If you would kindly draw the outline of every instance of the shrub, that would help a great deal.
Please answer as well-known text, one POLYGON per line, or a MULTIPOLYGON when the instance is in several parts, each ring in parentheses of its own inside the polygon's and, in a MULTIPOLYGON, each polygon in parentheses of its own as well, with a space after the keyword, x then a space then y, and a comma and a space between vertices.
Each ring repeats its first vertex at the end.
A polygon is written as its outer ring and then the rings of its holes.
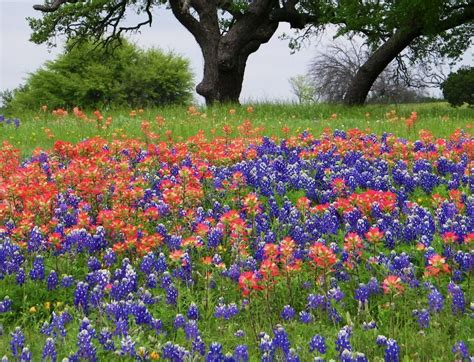
POLYGON ((446 81, 442 83, 441 87, 443 92, 444 98, 453 106, 460 106, 466 103, 472 107, 474 104, 474 67, 465 67, 460 69, 456 72, 450 73, 446 81))
POLYGON ((143 50, 123 39, 121 44, 112 51, 103 48, 99 48, 90 43, 84 43, 74 46, 68 45, 64 54, 60 55, 56 60, 47 62, 43 67, 28 77, 25 86, 15 91, 9 103, 10 107, 16 109, 35 109, 46 103, 50 108, 68 108, 76 106, 87 108, 119 107, 123 106, 136 107, 182 103, 188 102, 191 98, 192 76, 190 72, 188 60, 173 53, 165 53, 158 49, 143 50))

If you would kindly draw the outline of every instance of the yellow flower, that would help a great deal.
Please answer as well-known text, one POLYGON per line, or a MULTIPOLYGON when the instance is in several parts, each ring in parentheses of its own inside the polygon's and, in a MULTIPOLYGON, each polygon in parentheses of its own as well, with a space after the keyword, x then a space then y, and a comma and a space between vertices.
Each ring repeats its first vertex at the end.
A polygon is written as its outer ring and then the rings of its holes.
POLYGON ((37 311, 35 306, 32 306, 29 310, 30 313, 36 313, 36 311, 37 311))
POLYGON ((49 310, 51 306, 51 302, 47 301, 49 302, 45 302, 44 305, 44 307, 49 310))
POLYGON ((161 359, 160 358, 159 354, 155 351, 152 351, 150 354, 150 359, 155 360, 161 359))

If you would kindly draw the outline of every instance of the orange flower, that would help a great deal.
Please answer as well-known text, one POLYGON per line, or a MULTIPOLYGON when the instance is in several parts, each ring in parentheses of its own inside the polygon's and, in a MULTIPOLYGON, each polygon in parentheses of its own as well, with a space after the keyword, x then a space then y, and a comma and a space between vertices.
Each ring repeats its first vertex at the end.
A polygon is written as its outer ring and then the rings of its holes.
POLYGON ((437 254, 431 256, 428 261, 429 265, 429 266, 426 267, 425 276, 435 276, 439 275, 440 272, 449 273, 450 271, 449 267, 446 263, 445 258, 437 254))
POLYGON ((265 258, 272 260, 275 260, 279 256, 279 252, 277 244, 270 243, 266 243, 264 247, 264 254, 265 258))
POLYGON ((296 202, 296 205, 299 210, 303 212, 309 208, 310 204, 310 200, 306 197, 303 196, 303 197, 298 198, 296 202))
POLYGON ((466 244, 473 243, 474 241, 474 233, 471 233, 467 234, 464 238, 464 243, 466 244))
POLYGON ((382 288, 383 288, 385 294, 396 292, 402 293, 403 292, 405 288, 404 287, 401 283, 401 279, 397 276, 393 275, 389 275, 389 276, 385 278, 382 284, 382 288))
POLYGON ((451 244, 458 240, 458 237, 456 233, 452 232, 446 232, 442 234, 442 238, 445 244, 451 244))
POLYGON ((184 254, 185 253, 181 250, 174 250, 176 251, 171 252, 169 256, 171 260, 175 261, 179 261, 184 254))
POLYGON ((352 232, 348 233, 344 239, 344 250, 349 251, 354 251, 361 252, 363 248, 362 238, 356 233, 352 232))
POLYGON ((242 273, 239 278, 239 287, 242 291, 243 296, 248 296, 252 290, 261 290, 264 288, 260 285, 260 281, 255 272, 248 271, 243 273, 242 273))
POLYGON ((261 263, 259 271, 262 276, 266 280, 270 279, 279 275, 279 270, 277 264, 269 258, 265 260, 261 263))
POLYGON ((328 269, 335 264, 337 260, 336 256, 331 249, 330 249, 321 242, 316 242, 310 247, 309 254, 313 261, 316 266, 323 269, 328 269))
POLYGON ((249 215, 253 216, 257 214, 260 209, 260 203, 256 194, 254 193, 250 193, 244 198, 243 202, 244 210, 246 210, 247 211, 249 215))
POLYGON ((369 230, 365 235, 366 238, 368 242, 373 243, 379 243, 382 239, 384 235, 384 233, 380 231, 381 230, 377 227, 373 227, 369 229, 369 230))

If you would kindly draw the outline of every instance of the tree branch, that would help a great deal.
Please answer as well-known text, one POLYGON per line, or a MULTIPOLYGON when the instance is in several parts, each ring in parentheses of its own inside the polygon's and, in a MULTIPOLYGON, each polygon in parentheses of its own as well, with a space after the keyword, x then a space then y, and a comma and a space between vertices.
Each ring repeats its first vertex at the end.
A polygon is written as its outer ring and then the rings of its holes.
POLYGON ((296 7, 300 1, 296 0, 289 0, 283 2, 282 7, 273 10, 270 15, 270 19, 275 22, 285 22, 289 23, 291 28, 298 29, 303 29, 307 24, 312 23, 316 23, 319 18, 317 14, 312 14, 305 12, 300 12, 296 7))
POLYGON ((33 9, 39 11, 47 13, 53 12, 57 10, 62 5, 68 3, 77 3, 84 0, 56 0, 49 4, 50 3, 42 4, 38 4, 33 6, 33 9))

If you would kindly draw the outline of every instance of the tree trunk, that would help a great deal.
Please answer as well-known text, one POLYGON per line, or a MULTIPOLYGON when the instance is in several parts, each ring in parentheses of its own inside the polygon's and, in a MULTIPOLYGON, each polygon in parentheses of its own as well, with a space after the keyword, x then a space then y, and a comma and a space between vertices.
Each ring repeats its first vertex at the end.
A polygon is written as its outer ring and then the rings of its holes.
POLYGON ((372 86, 380 74, 396 57, 402 51, 417 37, 421 34, 419 29, 412 29, 410 30, 397 30, 391 38, 390 38, 375 51, 356 73, 349 86, 344 99, 343 103, 350 106, 359 105, 363 105, 372 86))
POLYGON ((211 105, 216 102, 221 103, 239 103, 239 97, 241 92, 246 64, 248 56, 242 55, 235 55, 236 60, 231 67, 224 65, 219 62, 220 55, 217 49, 208 52, 203 49, 204 63, 204 73, 202 81, 197 85, 196 89, 197 93, 204 97, 207 105, 211 105))
POLYGON ((269 41, 277 29, 280 21, 286 21, 295 27, 302 27, 311 19, 298 13, 295 9, 297 1, 288 3, 283 7, 273 0, 256 0, 251 2, 245 12, 238 11, 232 6, 232 2, 211 0, 170 0, 169 3, 176 18, 193 34, 201 49, 204 60, 204 67, 203 78, 196 88, 197 93, 204 97, 208 106, 216 102, 225 103, 233 102, 238 104, 244 77, 246 63, 250 54, 257 51, 261 45, 269 41), (232 15, 231 25, 224 31, 219 27, 218 9, 225 10, 232 15), (194 11, 190 13, 190 6, 194 11))

